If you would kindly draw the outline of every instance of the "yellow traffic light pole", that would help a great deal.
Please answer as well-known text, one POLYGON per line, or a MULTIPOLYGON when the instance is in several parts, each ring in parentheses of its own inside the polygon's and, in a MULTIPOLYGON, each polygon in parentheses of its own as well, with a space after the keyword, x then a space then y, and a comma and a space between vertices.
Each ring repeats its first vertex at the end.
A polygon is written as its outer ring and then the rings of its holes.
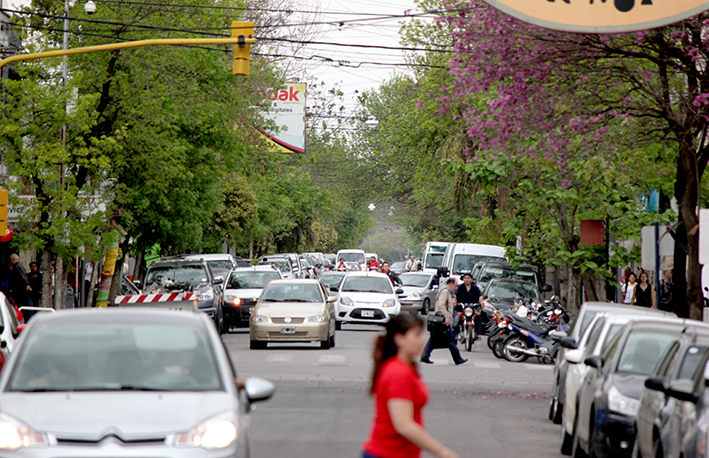
POLYGON ((248 64, 250 44, 255 44, 256 40, 253 36, 253 23, 234 21, 232 25, 232 37, 228 38, 167 39, 156 39, 133 41, 61 50, 22 54, 0 60, 0 68, 13 62, 46 58, 50 57, 88 53, 108 51, 112 50, 153 46, 173 46, 219 44, 235 44, 234 51, 234 74, 249 74, 248 64), (250 35, 238 34, 239 32, 250 32, 250 35))

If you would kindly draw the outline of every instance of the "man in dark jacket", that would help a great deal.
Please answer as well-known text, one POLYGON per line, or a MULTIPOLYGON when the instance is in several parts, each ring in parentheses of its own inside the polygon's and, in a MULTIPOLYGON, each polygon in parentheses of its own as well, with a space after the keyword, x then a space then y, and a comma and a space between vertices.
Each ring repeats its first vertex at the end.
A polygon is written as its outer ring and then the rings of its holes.
POLYGON ((28 306, 28 294, 31 290, 28 279, 26 270, 20 262, 19 255, 14 252, 10 257, 10 262, 9 267, 10 271, 9 284, 10 293, 18 307, 28 306))
MULTIPOLYGON (((456 294, 457 303, 460 305, 465 304, 477 304, 480 302, 481 292, 477 285, 473 281, 471 273, 465 273, 462 278, 463 282, 457 289, 456 294)), ((475 333, 476 335, 475 340, 479 340, 482 332, 482 321, 479 315, 475 317, 475 333)))

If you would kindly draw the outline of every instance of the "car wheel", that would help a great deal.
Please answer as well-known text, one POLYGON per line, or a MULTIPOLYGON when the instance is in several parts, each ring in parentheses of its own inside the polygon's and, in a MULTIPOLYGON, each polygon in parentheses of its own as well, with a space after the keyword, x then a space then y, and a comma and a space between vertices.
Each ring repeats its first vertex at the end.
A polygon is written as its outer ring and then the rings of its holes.
POLYGON ((579 441, 578 432, 578 412, 579 408, 577 405, 576 415, 574 423, 574 429, 572 443, 572 454, 573 458, 589 458, 585 452, 580 445, 579 441))
POLYGON ((472 348, 473 344, 473 337, 474 339, 473 332, 473 328, 469 326, 466 330, 466 341, 465 343, 466 351, 470 352, 472 348))
POLYGON ((424 303, 421 308, 420 311, 423 316, 426 316, 428 314, 428 310, 427 306, 424 301, 424 303))
POLYGON ((492 334, 487 337, 487 346, 492 350, 494 345, 496 341, 495 336, 496 338, 497 334, 492 334))
POLYGON ((425 314, 429 311, 430 311, 430 300, 429 298, 425 298, 423 304, 423 308, 426 312, 427 311, 425 314))
POLYGON ((331 341, 329 337, 325 340, 320 342, 320 345, 321 349, 330 349, 331 347, 331 341))
POLYGON ((502 353, 503 347, 503 343, 505 343, 501 340, 500 340, 495 343, 492 352, 495 357, 499 359, 504 359, 504 357, 502 353))
POLYGON ((662 444, 658 438, 655 442, 655 457, 658 458, 664 458, 664 450, 662 444))
POLYGON ((336 321, 336 325, 335 326, 336 330, 341 330, 342 326, 342 322, 340 321, 336 321))
POLYGON ((515 348, 524 349, 528 348, 526 341, 516 336, 514 336, 502 343, 502 353, 505 359, 511 362, 523 362, 527 360, 529 356, 522 353, 516 352, 514 350, 515 348))
POLYGON ((553 420, 555 412, 556 406, 555 407, 556 401, 552 396, 550 403, 549 411, 548 416, 549 420, 553 420))
POLYGON ((252 340, 250 342, 250 349, 263 349, 267 348, 267 342, 263 342, 252 340))
POLYGON ((562 442, 560 452, 564 455, 568 456, 572 454, 573 448, 573 436, 567 432, 565 427, 562 424, 562 442))
POLYGON ((564 404, 558 401, 556 401, 555 405, 555 409, 554 416, 552 420, 554 424, 561 424, 563 412, 564 404))
POLYGON ((335 335, 333 332, 333 334, 330 338, 330 348, 334 348, 335 346, 335 335))

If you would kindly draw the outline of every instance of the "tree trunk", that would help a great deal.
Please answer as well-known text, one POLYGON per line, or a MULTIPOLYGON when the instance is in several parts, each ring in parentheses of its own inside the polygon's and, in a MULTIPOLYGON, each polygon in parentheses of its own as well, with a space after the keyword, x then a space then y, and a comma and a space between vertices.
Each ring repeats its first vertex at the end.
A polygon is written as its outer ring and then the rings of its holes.
POLYGON ((55 283, 54 302, 54 306, 55 310, 63 310, 65 307, 65 303, 64 299, 66 291, 66 284, 64 280, 64 266, 63 260, 61 256, 57 256, 55 263, 55 283))
POLYGON ((53 308, 52 283, 52 253, 47 249, 43 249, 41 256, 41 270, 43 275, 42 280, 42 299, 41 303, 42 307, 53 308))
POLYGON ((572 265, 565 263, 559 268, 560 296, 566 300, 565 306, 572 315, 576 316, 580 305, 580 271, 573 269, 572 265))
POLYGON ((114 273, 113 273, 111 286, 109 292, 109 306, 114 305, 114 301, 116 296, 120 293, 122 286, 123 268, 123 264, 125 260, 125 254, 122 250, 121 253, 116 262, 114 273))
POLYGON ((686 242, 686 257, 675 258, 674 275, 681 274, 674 278, 676 289, 679 293, 675 297, 675 302, 679 316, 701 320, 703 313, 703 296, 701 288, 701 266, 699 262, 699 244, 697 206, 698 202, 698 166, 693 146, 694 140, 691 135, 687 135, 679 145, 677 164, 677 175, 675 185, 675 196, 678 202, 679 210, 679 227, 678 234, 684 235, 677 242, 686 242), (687 275, 681 275, 685 269, 687 275))
POLYGON ((86 298, 87 304, 86 302, 86 307, 94 307, 95 286, 98 280, 99 275, 100 271, 99 266, 100 266, 99 262, 94 262, 94 266, 91 277, 90 283, 87 294, 86 298))
POLYGON ((142 265, 144 261, 144 253, 141 249, 136 255, 134 269, 132 275, 132 281, 142 281, 142 265))
POLYGON ((598 275, 591 271, 588 271, 580 276, 583 280, 584 290, 588 297, 589 301, 597 302, 598 301, 604 302, 606 295, 606 283, 605 278, 598 275))

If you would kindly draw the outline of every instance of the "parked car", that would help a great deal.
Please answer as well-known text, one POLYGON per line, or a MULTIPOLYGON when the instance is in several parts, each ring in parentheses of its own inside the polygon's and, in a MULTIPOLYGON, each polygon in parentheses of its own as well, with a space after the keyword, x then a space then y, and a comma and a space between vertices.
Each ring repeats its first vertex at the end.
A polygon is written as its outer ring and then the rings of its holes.
POLYGON ((288 279, 292 279, 296 278, 294 275, 291 265, 291 261, 285 257, 281 256, 263 256, 258 260, 258 265, 262 265, 266 264, 271 265, 278 269, 282 274, 283 278, 288 279))
POLYGON ((535 284, 526 281, 508 278, 495 278, 488 283, 482 293, 484 300, 485 306, 491 306, 497 309, 506 310, 513 306, 516 301, 523 300, 529 302, 541 302, 541 295, 539 290, 535 284))
POLYGON ((404 273, 400 275, 403 293, 398 295, 402 310, 407 312, 414 313, 420 312, 425 315, 430 311, 434 311, 436 298, 439 290, 439 279, 435 274, 417 273, 404 273))
POLYGON ((339 288, 331 288, 332 292, 337 292, 336 312, 338 329, 345 323, 386 323, 392 315, 398 315, 401 311, 401 305, 396 295, 404 293, 401 289, 394 290, 392 284, 387 275, 377 272, 349 272, 339 288))
POLYGON ((84 309, 38 314, 33 317, 0 377, 0 393, 3 457, 100 456, 241 457, 250 457, 250 404, 270 398, 275 390, 273 383, 260 379, 247 379, 241 392, 237 386, 236 375, 227 352, 208 317, 199 313, 118 308, 100 311, 84 309))
MULTIPOLYGON (((596 315, 601 313, 616 314, 657 314, 668 317, 675 317, 675 314, 652 309, 640 308, 630 305, 599 302, 587 302, 582 305, 576 318, 571 324, 567 338, 562 343, 566 342, 566 348, 579 348, 579 342, 596 315)), ((553 382, 549 416, 557 424, 561 422, 566 397, 565 392, 566 373, 568 366, 568 362, 564 356, 567 349, 562 346, 556 359, 553 374, 553 382)))
POLYGON ((578 404, 573 436, 572 453, 575 457, 585 455, 601 457, 630 457, 635 439, 634 425, 640 398, 645 381, 654 371, 666 352, 690 325, 682 319, 669 319, 663 322, 653 322, 633 321, 627 324, 602 355, 593 355, 583 362, 592 368, 588 373, 579 391, 578 404))
POLYGON ((225 301, 224 303, 225 319, 228 327, 248 325, 250 317, 254 308, 263 289, 270 281, 284 278, 281 271, 272 265, 262 265, 243 268, 239 268, 232 270, 224 286, 225 301))
POLYGON ((551 291, 551 286, 547 287, 541 283, 541 279, 535 267, 530 265, 522 265, 515 269, 512 265, 503 260, 499 261, 487 261, 475 264, 472 274, 474 273, 473 279, 482 290, 492 278, 510 278, 523 280, 534 284, 543 291, 551 291))
POLYGON ((295 253, 284 253, 277 256, 284 257, 290 261, 290 264, 293 278, 300 279, 306 278, 307 274, 306 270, 302 264, 299 255, 295 253))
POLYGON ((226 278, 231 270, 237 267, 237 263, 233 255, 229 254, 199 254, 195 255, 188 255, 184 256, 184 260, 197 261, 201 259, 204 259, 211 270, 214 276, 221 276, 226 278))
MULTIPOLYGON (((625 325, 633 320, 652 321, 659 321, 664 322, 669 315, 651 309, 636 307, 624 307, 620 310, 615 312, 601 312, 595 315, 587 331, 582 335, 578 344, 566 349, 564 356, 566 360, 565 379, 559 386, 565 397, 558 402, 556 413, 561 414, 562 436, 561 453, 567 455, 571 453, 576 414, 576 407, 579 390, 587 374, 591 368, 583 362, 589 357, 603 354, 612 340, 617 336, 625 325)), ((568 345, 574 342, 568 339, 562 340, 562 345, 568 345)))
POLYGON ((329 295, 317 280, 273 280, 266 285, 252 313, 250 324, 250 349, 261 349, 273 342, 309 342, 318 341, 324 350, 335 346, 335 313, 333 305, 337 298, 329 295))
POLYGON ((223 306, 223 290, 224 276, 214 276, 206 261, 202 259, 198 260, 174 259, 153 262, 147 270, 141 294, 158 294, 184 292, 195 292, 199 294, 197 301, 198 310, 208 315, 214 322, 220 334, 226 333, 227 329, 225 324, 223 306))

